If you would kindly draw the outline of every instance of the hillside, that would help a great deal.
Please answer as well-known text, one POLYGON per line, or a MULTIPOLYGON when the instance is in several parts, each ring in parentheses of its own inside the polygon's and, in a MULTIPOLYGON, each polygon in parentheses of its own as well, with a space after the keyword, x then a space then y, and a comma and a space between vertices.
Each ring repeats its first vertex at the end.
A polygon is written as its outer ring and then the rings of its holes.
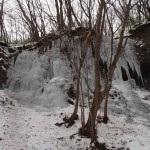
MULTIPOLYGON (((66 128, 64 123, 61 127, 56 126, 57 123, 61 123, 63 117, 72 113, 73 106, 69 104, 63 108, 58 108, 55 106, 55 111, 52 109, 43 109, 40 107, 33 108, 25 106, 14 99, 9 97, 1 89, 0 94, 0 117, 1 121, 0 126, 0 149, 9 150, 15 149, 18 150, 36 150, 34 149, 41 150, 70 150, 68 149, 77 150, 81 150, 93 149, 90 146, 90 139, 84 137, 78 136, 77 130, 80 126, 80 111, 79 114, 79 118, 71 128, 66 128)), ((137 88, 133 88, 127 81, 124 85, 122 82, 115 82, 110 94, 109 103, 109 120, 108 124, 99 123, 97 124, 98 132, 98 140, 102 143, 106 144, 108 150, 149 150, 150 148, 149 141, 150 143, 150 92, 137 88)), ((87 113, 88 109, 85 103, 85 110, 87 113)), ((99 118, 103 114, 100 109, 99 118)))
MULTIPOLYGON (((1 42, 0 65, 1 69, 1 86, 4 90, 0 90, 0 106, 1 120, 0 148, 3 149, 13 150, 18 149, 36 150, 48 149, 53 150, 62 149, 66 150, 73 149, 73 150, 80 149, 93 149, 88 138, 78 135, 78 130, 81 126, 81 122, 80 108, 83 108, 81 103, 79 104, 78 119, 72 127, 68 128, 62 119, 66 116, 70 116, 73 110, 75 102, 76 86, 77 75, 76 74, 75 68, 82 55, 83 43, 85 39, 83 33, 87 34, 85 29, 78 29, 71 31, 72 35, 68 37, 68 31, 48 35, 37 42, 28 44, 23 46, 11 46, 1 42), (73 58, 73 64, 70 60, 69 57, 73 58)), ((144 88, 140 88, 144 85, 141 83, 139 88, 136 84, 136 82, 146 79, 146 84, 149 83, 146 76, 141 73, 134 47, 134 40, 128 40, 124 52, 118 62, 114 75, 112 88, 109 94, 108 105, 108 115, 109 119, 108 124, 102 123, 104 104, 102 103, 99 110, 96 124, 98 135, 98 141, 104 144, 108 150, 121 150, 119 149, 132 150, 149 150, 150 134, 149 135, 150 123, 150 92, 144 88), (131 78, 135 76, 135 80, 131 78)), ((102 73, 104 80, 107 75, 107 70, 110 45, 110 39, 104 36, 101 48, 103 50, 100 54, 102 73)), ((93 51, 89 51, 87 54, 88 62, 90 65, 88 78, 91 89, 94 89, 94 69, 92 63, 94 62, 93 51)), ((85 111, 85 118, 87 121, 88 113, 87 86, 86 81, 82 80, 83 89, 82 93, 85 99, 84 105, 85 111)), ((84 66, 81 71, 83 75, 87 72, 84 66)), ((92 101, 92 92, 89 93, 92 101)), ((88 49, 92 50, 90 43, 88 49)), ((93 35, 91 38, 94 41, 93 35)), ((114 43, 114 49, 116 48, 114 43)))

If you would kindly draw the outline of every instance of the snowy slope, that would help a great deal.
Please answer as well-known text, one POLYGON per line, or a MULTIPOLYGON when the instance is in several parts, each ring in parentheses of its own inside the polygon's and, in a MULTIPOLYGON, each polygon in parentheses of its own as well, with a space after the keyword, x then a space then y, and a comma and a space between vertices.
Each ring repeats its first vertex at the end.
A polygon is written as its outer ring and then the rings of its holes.
MULTIPOLYGON (((73 109, 73 106, 69 106, 61 109, 49 112, 42 112, 35 109, 30 108, 23 105, 17 101, 8 97, 4 92, 5 91, 0 91, 0 130, 0 149, 9 150, 60 150, 79 150, 83 150, 90 149, 90 139, 83 138, 77 135, 78 129, 81 126, 79 118, 76 122, 71 128, 66 128, 64 124, 60 127, 56 126, 55 123, 60 123, 65 115, 70 115, 73 109), (74 134, 75 136, 69 137, 74 134)), ((134 88, 132 88, 131 84, 121 84, 119 80, 118 83, 114 83, 114 87, 111 91, 113 95, 110 95, 109 116, 109 120, 108 124, 97 124, 98 132, 98 137, 99 142, 104 142, 108 145, 108 149, 115 150, 119 149, 142 150, 150 150, 150 120, 148 116, 150 116, 150 92, 134 88), (145 102, 149 112, 145 113, 143 109, 137 109, 142 106, 145 107, 145 102), (135 107, 133 104, 133 99, 136 99, 137 104, 135 107)), ((99 115, 102 115, 102 108, 99 113, 99 115)), ((87 115, 88 108, 86 108, 85 110, 87 115)))
MULTIPOLYGON (((8 75, 7 89, 5 89, 6 93, 5 95, 4 91, 0 91, 0 106, 1 120, 0 127, 1 131, 0 138, 0 149, 9 150, 35 150, 33 149, 42 150, 53 150, 58 149, 65 150, 90 149, 90 140, 77 135, 78 130, 81 125, 79 120, 70 128, 66 128, 64 124, 60 127, 56 127, 55 123, 62 122, 62 118, 66 115, 70 116, 74 106, 70 106, 67 102, 67 99, 69 99, 68 90, 76 84, 72 81, 76 76, 72 68, 66 59, 64 54, 63 57, 58 47, 61 40, 57 40, 52 43, 52 48, 42 55, 34 51, 31 52, 25 51, 18 56, 15 64, 11 64, 8 75), (10 99, 7 94, 12 97, 10 99), (74 137, 70 135, 75 134, 74 137)), ((121 149, 142 150, 149 150, 150 134, 150 92, 136 88, 135 81, 131 79, 128 81, 123 83, 119 80, 113 80, 113 87, 110 93, 109 102, 109 116, 110 120, 108 124, 97 124, 98 132, 99 142, 105 142, 109 149, 117 150, 121 149)), ((138 76, 141 76, 139 67, 134 56, 134 51, 131 51, 132 48, 130 44, 126 46, 127 51, 124 57, 120 59, 114 77, 116 79, 122 79, 121 68, 122 66, 126 71, 127 75, 130 79, 128 64, 129 64, 131 68, 137 72, 138 76)), ((76 51, 73 55, 75 60, 80 59, 79 57, 82 47, 78 42, 75 46, 76 51)), ((92 85, 93 81, 93 66, 89 70, 90 85, 92 85)), ((93 60, 90 53, 89 58, 89 63, 92 65, 93 60)), ((86 119, 87 118, 88 112, 87 104, 85 104, 86 119)), ((102 105, 98 115, 102 116, 103 104, 102 105)), ((108 49, 109 44, 106 42, 104 50, 108 49)), ((106 57, 104 53, 103 60, 105 62, 109 56, 106 57)), ((68 47, 72 50, 73 40, 68 47)), ((83 91, 86 90, 85 84, 83 82, 83 91)), ((82 74, 86 72, 83 67, 82 74)))

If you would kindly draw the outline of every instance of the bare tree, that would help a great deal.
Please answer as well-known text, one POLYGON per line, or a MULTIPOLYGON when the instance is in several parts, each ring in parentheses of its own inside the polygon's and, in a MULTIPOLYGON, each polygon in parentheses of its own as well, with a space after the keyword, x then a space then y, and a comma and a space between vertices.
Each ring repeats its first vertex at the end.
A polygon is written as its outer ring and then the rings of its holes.
MULTIPOLYGON (((126 26, 128 22, 129 14, 131 7, 131 0, 129 0, 128 4, 125 4, 126 11, 125 9, 124 14, 124 19, 122 23, 120 34, 119 41, 117 47, 116 52, 114 56, 114 59, 112 59, 112 55, 113 55, 111 52, 110 63, 108 68, 107 79, 107 80, 105 84, 105 88, 102 94, 105 99, 104 116, 104 122, 107 123, 108 118, 107 114, 107 110, 108 96, 110 90, 112 86, 113 75, 118 61, 120 57, 124 50, 127 39, 126 39, 124 43, 123 44, 124 38, 124 33, 126 26)), ((113 46, 112 44, 111 50, 112 52, 113 46)), ((112 39, 113 37, 113 30, 112 32, 112 39)), ((110 26, 112 26, 111 23, 110 26)))
MULTIPOLYGON (((70 63, 74 66, 76 77, 76 99, 75 106, 73 112, 71 116, 65 120, 68 124, 68 127, 73 124, 78 112, 79 107, 79 103, 80 97, 82 100, 82 126, 79 131, 81 135, 85 135, 91 138, 92 142, 97 142, 97 138, 96 119, 98 110, 100 107, 103 100, 105 100, 104 113, 104 122, 107 123, 108 119, 108 113, 107 115, 108 105, 108 98, 110 90, 112 86, 112 82, 115 69, 118 61, 124 49, 127 39, 124 40, 124 33, 129 21, 131 21, 131 17, 137 17, 136 15, 130 14, 131 4, 134 9, 136 6, 136 12, 138 12, 139 22, 140 24, 143 16, 148 19, 150 15, 150 5, 148 0, 140 0, 136 1, 132 4, 133 1, 129 0, 123 1, 125 0, 112 0, 78 0, 79 12, 77 13, 73 5, 73 1, 69 0, 55 0, 54 3, 55 13, 53 13, 51 6, 49 6, 47 1, 47 12, 44 8, 42 1, 27 0, 23 3, 21 0, 16 0, 19 7, 20 12, 17 16, 21 18, 19 22, 15 17, 11 20, 12 22, 11 27, 15 26, 16 32, 15 38, 22 37, 23 41, 26 37, 23 37, 24 33, 20 31, 19 25, 24 27, 29 34, 32 41, 38 41, 40 38, 40 36, 46 36, 46 21, 45 16, 49 17, 49 22, 48 26, 52 29, 62 31, 69 31, 68 40, 65 44, 64 51, 67 51, 66 56, 70 63), (93 55, 94 73, 94 86, 93 99, 91 104, 89 104, 89 110, 88 119, 85 125, 84 112, 84 100, 83 91, 82 78, 84 78, 87 84, 88 90, 88 100, 89 96, 90 86, 88 82, 88 64, 87 67, 87 71, 85 77, 82 73, 83 66, 86 64, 87 58, 87 53, 90 45, 90 50, 93 55), (105 78, 105 84, 102 88, 102 68, 100 64, 101 57, 100 56, 102 40, 104 34, 111 37, 110 44, 111 44, 110 53, 109 63, 107 67, 107 74, 105 78), (72 51, 71 45, 74 40, 71 35, 72 31, 72 27, 77 26, 86 26, 87 30, 81 32, 78 36, 82 38, 82 44, 81 49, 76 50, 74 46, 72 51), (114 37, 116 33, 119 33, 117 47, 114 54, 114 37), (78 52, 75 59, 73 55, 75 50, 78 52), (23 35, 19 35, 18 32, 23 34, 23 35), (113 22, 117 19, 116 23, 113 22), (131 15, 129 19, 129 14, 131 15)), ((2 0, 1 5, 0 13, 0 17, 1 37, 4 33, 4 17, 3 19, 4 11, 3 12, 4 4, 4 0, 2 0)))
POLYGON ((71 32, 71 30, 74 25, 73 16, 74 16, 78 24, 80 24, 74 12, 73 8, 71 4, 71 0, 65 0, 65 4, 67 13, 67 20, 68 24, 68 28, 71 32))
POLYGON ((32 41, 36 41, 39 40, 39 36, 38 25, 36 15, 34 10, 35 10, 34 8, 33 1, 29 1, 29 0, 26 1, 27 7, 27 8, 29 12, 27 13, 24 7, 23 8, 23 4, 19 1, 21 0, 17 0, 18 5, 21 11, 21 13, 22 13, 25 20, 25 22, 27 25, 29 29, 30 35, 32 41))
POLYGON ((1 40, 5 40, 3 41, 8 42, 7 32, 5 27, 4 20, 4 5, 5 1, 3 0, 0 2, 0 36, 1 40))
MULTIPOLYGON (((102 83, 100 83, 100 78, 101 78, 100 74, 101 70, 99 64, 100 57, 99 56, 100 45, 101 43, 104 25, 105 18, 106 12, 105 8, 106 4, 104 0, 99 3, 99 9, 97 17, 96 28, 96 33, 95 52, 95 59, 94 63, 95 69, 95 85, 94 96, 91 108, 90 109, 88 120, 85 127, 80 129, 80 133, 89 137, 91 137, 92 142, 97 141, 96 124, 95 125, 96 121, 97 112, 103 99, 104 98, 108 99, 108 95, 112 85, 113 76, 116 65, 123 51, 124 47, 123 40, 125 28, 128 20, 130 8, 131 6, 131 0, 129 0, 128 4, 124 5, 126 6, 124 12, 124 18, 122 24, 119 41, 118 44, 115 55, 114 54, 113 60, 112 57, 110 59, 112 60, 109 66, 108 69, 108 73, 106 81, 104 90, 102 91, 101 92, 101 87, 102 83)), ((107 105, 107 99, 106 101, 106 107, 107 105)), ((107 113, 105 112, 106 114, 104 115, 107 115, 107 113)))
POLYGON ((90 109, 88 120, 85 126, 86 127, 81 127, 80 132, 80 134, 85 135, 89 137, 91 137, 92 142, 97 140, 96 135, 97 135, 96 132, 95 124, 97 113, 98 107, 100 104, 100 91, 101 87, 100 82, 100 72, 99 59, 100 61, 99 52, 102 38, 103 26, 104 28, 105 13, 104 8, 105 2, 106 1, 102 0, 100 4, 99 2, 99 7, 97 15, 96 28, 96 36, 94 49, 95 53, 94 59, 95 75, 95 83, 94 96, 92 105, 90 109))
POLYGON ((91 35, 91 31, 87 32, 89 33, 86 33, 85 37, 83 38, 84 42, 80 45, 80 49, 76 49, 77 53, 73 52, 72 53, 72 48, 69 48, 69 43, 68 46, 66 45, 67 50, 71 50, 66 53, 67 57, 67 58, 69 61, 73 66, 75 71, 76 87, 76 98, 74 110, 70 118, 65 118, 64 121, 68 123, 68 127, 72 125, 73 123, 74 125, 74 121, 77 117, 78 108, 79 104, 80 94, 80 85, 82 90, 82 86, 81 77, 82 76, 81 71, 83 67, 87 53, 87 49, 89 44, 89 42, 91 35))
POLYGON ((64 17, 63 13, 64 15, 63 8, 63 1, 61 0, 55 0, 56 16, 58 17, 56 17, 57 19, 57 29, 60 30, 64 30, 65 26, 64 17))
POLYGON ((3 15, 4 11, 3 13, 4 5, 4 0, 2 0, 1 4, 0 13, 0 24, 1 34, 2 37, 3 33, 3 17, 4 13, 3 15))

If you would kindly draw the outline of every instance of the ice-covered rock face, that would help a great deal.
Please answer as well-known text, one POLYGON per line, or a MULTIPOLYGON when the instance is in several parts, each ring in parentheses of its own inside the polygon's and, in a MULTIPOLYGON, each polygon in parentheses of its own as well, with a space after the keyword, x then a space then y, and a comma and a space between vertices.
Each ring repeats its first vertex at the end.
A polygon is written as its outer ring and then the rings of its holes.
MULTIPOLYGON (((60 107, 66 106, 67 90, 71 87, 72 81, 76 78, 76 74, 75 67, 79 69, 79 63, 82 57, 84 48, 83 41, 79 37, 75 37, 71 39, 65 36, 52 42, 52 48, 50 48, 42 55, 38 54, 38 50, 34 51, 24 51, 23 53, 19 54, 15 64, 12 64, 9 70, 8 88, 9 92, 11 91, 15 93, 15 94, 22 102, 39 106, 50 108, 51 110, 60 107), (68 62, 68 57, 72 58, 68 62)), ((122 72, 121 68, 123 68, 127 75, 128 79, 130 79, 129 65, 132 70, 136 72, 139 77, 141 77, 140 69, 138 65, 137 61, 132 45, 132 41, 128 41, 125 49, 125 53, 121 57, 117 65, 114 76, 114 80, 117 79, 122 79, 122 72)), ((87 61, 84 62, 81 70, 82 74, 86 77, 87 69, 88 67, 88 71, 89 83, 92 90, 94 86, 94 60, 90 45, 89 45, 87 52, 87 61)), ((102 61, 106 66, 104 67, 109 67, 110 49, 110 40, 104 37, 100 52, 100 54, 102 61)), ((82 78, 83 88, 84 93, 86 96, 87 86, 85 82, 84 83, 84 78, 82 78)), ((114 49, 113 54, 115 54, 116 47, 114 43, 114 49)))
MULTIPOLYGON (((68 64, 59 57, 53 57, 57 55, 50 55, 49 54, 49 50, 46 55, 41 55, 36 52, 32 52, 26 51, 19 55, 15 63, 11 65, 8 75, 9 77, 7 85, 8 87, 8 92, 12 95, 19 99, 23 103, 32 105, 32 104, 48 108, 50 108, 50 110, 53 110, 59 107, 63 107, 67 105, 66 104, 67 94, 65 93, 70 87, 72 83, 71 83, 69 79, 71 79, 71 71, 67 68, 69 68, 68 64)), ((52 51, 56 52, 58 50, 56 49, 51 49, 51 54, 52 54, 52 51)))
POLYGON ((2 87, 6 84, 7 78, 7 71, 9 67, 10 63, 9 62, 9 57, 11 53, 12 55, 15 51, 15 50, 11 48, 8 44, 5 43, 0 41, 0 88, 4 88, 2 87))
POLYGON ((136 73, 138 78, 142 80, 143 80, 142 77, 140 66, 140 65, 137 58, 135 51, 135 49, 133 45, 134 41, 130 39, 129 38, 126 44, 124 52, 118 62, 117 65, 114 76, 115 79, 122 79, 123 81, 123 76, 122 69, 124 69, 127 77, 127 79, 131 79, 131 78, 130 69, 131 69, 132 71, 136 73), (130 68, 129 70, 129 66, 130 68))
POLYGON ((150 68, 149 70, 150 66, 150 35, 149 37, 150 33, 150 22, 143 22, 143 23, 130 30, 131 32, 132 30, 131 34, 131 38, 135 39, 138 41, 135 44, 136 51, 138 59, 140 63, 141 69, 142 74, 144 83, 144 87, 150 90, 150 68))

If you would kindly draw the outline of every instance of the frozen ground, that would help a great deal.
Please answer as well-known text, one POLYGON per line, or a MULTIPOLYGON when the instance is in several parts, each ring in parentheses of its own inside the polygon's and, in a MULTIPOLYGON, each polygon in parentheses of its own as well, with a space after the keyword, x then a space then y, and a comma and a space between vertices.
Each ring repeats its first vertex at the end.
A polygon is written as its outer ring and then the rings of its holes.
MULTIPOLYGON (((9 98, 5 92, 1 90, 0 95, 0 150, 85 150, 90 149, 90 139, 85 138, 81 137, 76 134, 80 125, 80 119, 70 128, 66 128, 64 124, 60 127, 56 127, 55 123, 62 122, 62 118, 66 115, 70 115, 74 106, 69 106, 65 108, 58 109, 54 111, 44 111, 46 112, 37 111, 37 109, 29 108, 22 104, 12 98, 9 98), (75 136, 69 137, 74 134, 75 136)), ((122 149, 129 150, 150 150, 150 110, 150 92, 143 90, 137 89, 133 89, 127 84, 122 85, 116 84, 111 92, 109 102, 109 119, 110 119, 108 124, 97 124, 98 132, 98 137, 99 142, 104 142, 110 147, 107 149, 116 150, 122 149)), ((98 114, 102 115, 101 110, 98 114)))

